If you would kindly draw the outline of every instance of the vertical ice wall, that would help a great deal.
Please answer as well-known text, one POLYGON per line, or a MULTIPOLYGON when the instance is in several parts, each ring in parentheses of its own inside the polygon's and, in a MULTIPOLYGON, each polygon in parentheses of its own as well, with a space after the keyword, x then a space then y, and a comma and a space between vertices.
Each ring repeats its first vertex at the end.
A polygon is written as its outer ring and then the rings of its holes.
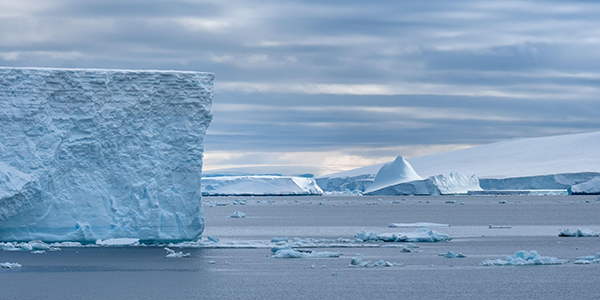
POLYGON ((93 242, 97 239, 128 237, 148 241, 168 241, 191 240, 202 234, 204 223, 201 206, 201 176, 204 134, 212 119, 213 74, 193 72, 73 69, 34 69, 0 68, 0 241, 19 241, 28 240, 93 242))

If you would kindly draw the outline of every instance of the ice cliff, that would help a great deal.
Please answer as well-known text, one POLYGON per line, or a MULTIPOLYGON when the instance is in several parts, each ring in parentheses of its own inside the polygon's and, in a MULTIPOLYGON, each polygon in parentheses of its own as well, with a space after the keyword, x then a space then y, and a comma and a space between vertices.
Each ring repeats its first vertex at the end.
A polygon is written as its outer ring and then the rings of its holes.
POLYGON ((138 238, 142 241, 170 241, 193 240, 203 232, 204 222, 201 207, 201 177, 204 135, 212 119, 213 74, 192 72, 73 69, 38 69, 0 68, 0 241, 27 241, 32 240, 93 242, 97 239, 122 238, 138 238))

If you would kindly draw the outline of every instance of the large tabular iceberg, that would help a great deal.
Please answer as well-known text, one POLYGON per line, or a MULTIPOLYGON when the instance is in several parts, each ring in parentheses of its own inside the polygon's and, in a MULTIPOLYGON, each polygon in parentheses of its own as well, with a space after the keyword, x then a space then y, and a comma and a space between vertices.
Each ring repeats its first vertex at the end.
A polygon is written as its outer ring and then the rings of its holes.
POLYGON ((317 184, 313 178, 289 176, 253 175, 247 175, 243 176, 225 176, 203 177, 202 191, 203 195, 213 196, 222 195, 260 195, 264 196, 269 195, 273 196, 286 195, 319 195, 324 194, 322 190, 317 184))
POLYGON ((204 134, 212 119, 213 74, 193 72, 68 69, 30 69, 0 68, 0 241, 24 241, 28 240, 93 242, 97 239, 122 238, 138 238, 142 241, 174 241, 195 239, 203 232, 204 222, 201 207, 201 176, 204 134))

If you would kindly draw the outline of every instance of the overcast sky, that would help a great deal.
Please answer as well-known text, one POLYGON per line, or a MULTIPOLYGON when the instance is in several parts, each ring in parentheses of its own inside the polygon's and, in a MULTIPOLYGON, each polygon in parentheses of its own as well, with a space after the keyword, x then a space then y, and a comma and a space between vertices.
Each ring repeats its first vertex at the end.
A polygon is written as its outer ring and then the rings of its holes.
POLYGON ((248 167, 255 172, 306 173, 324 174, 392 160, 397 155, 408 157, 484 144, 514 137, 528 137, 594 131, 600 130, 600 2, 594 1, 283 1, 197 1, 111 0, 95 1, 1 0, 0 5, 0 66, 153 69, 206 71, 215 73, 214 120, 205 139, 205 170, 248 167))

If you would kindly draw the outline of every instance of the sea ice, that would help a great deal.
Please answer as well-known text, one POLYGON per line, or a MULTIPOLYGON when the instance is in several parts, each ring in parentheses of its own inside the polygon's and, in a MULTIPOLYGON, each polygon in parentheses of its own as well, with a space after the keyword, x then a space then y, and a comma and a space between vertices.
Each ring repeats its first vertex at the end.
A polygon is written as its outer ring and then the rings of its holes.
POLYGON ((545 257, 538 254, 537 251, 517 251, 512 257, 507 255, 506 260, 499 259, 493 260, 485 260, 478 265, 483 266, 492 266, 521 265, 551 265, 564 264, 568 262, 568 260, 564 260, 558 259, 554 257, 545 257))
POLYGON ((96 239, 135 238, 149 242, 193 240, 198 238, 205 227, 201 205, 201 175, 203 159, 203 139, 212 117, 213 74, 193 72, 72 69, 0 68, 0 241, 19 241, 42 240, 46 242, 74 241, 92 244, 96 239))
POLYGON ((381 234, 376 232, 368 232, 364 231, 356 234, 355 237, 358 240, 364 242, 371 241, 394 242, 432 242, 449 241, 453 239, 449 235, 425 228, 420 228, 408 233, 385 233, 381 234))
POLYGON ((453 253, 452 251, 448 251, 448 252, 440 254, 439 256, 442 256, 446 258, 464 258, 467 256, 465 256, 461 253, 453 253))
POLYGON ((594 231, 590 229, 582 229, 578 228, 576 232, 570 232, 569 229, 564 230, 559 233, 559 236, 564 237, 599 237, 600 235, 599 233, 594 231))
POLYGON ((276 258, 338 258, 341 254, 337 252, 315 252, 311 250, 304 250, 300 251, 295 249, 292 249, 288 247, 288 248, 281 249, 275 252, 271 257, 276 258))
POLYGON ((574 264, 583 264, 600 263, 600 252, 599 252, 592 256, 587 256, 577 257, 576 262, 575 260, 574 264))
POLYGON ((227 216, 230 218, 245 218, 246 216, 246 214, 242 212, 236 210, 231 214, 227 216))
POLYGON ((370 261, 363 261, 362 258, 358 257, 353 257, 348 267, 354 268, 358 268, 387 267, 404 266, 403 264, 399 263, 391 262, 383 260, 380 260, 370 265, 370 261))
POLYGON ((190 257, 191 255, 191 253, 185 253, 185 254, 182 252, 176 252, 173 250, 169 248, 165 247, 164 250, 165 253, 167 253, 166 257, 169 258, 179 258, 190 257))
POLYGON ((390 222, 389 227, 396 228, 404 228, 423 227, 449 227, 452 225, 446 224, 436 223, 422 222, 418 222, 416 223, 391 223, 390 222))
POLYGON ((10 269, 13 268, 18 268, 22 267, 22 265, 18 263, 4 262, 6 263, 0 263, 0 268, 10 269))

